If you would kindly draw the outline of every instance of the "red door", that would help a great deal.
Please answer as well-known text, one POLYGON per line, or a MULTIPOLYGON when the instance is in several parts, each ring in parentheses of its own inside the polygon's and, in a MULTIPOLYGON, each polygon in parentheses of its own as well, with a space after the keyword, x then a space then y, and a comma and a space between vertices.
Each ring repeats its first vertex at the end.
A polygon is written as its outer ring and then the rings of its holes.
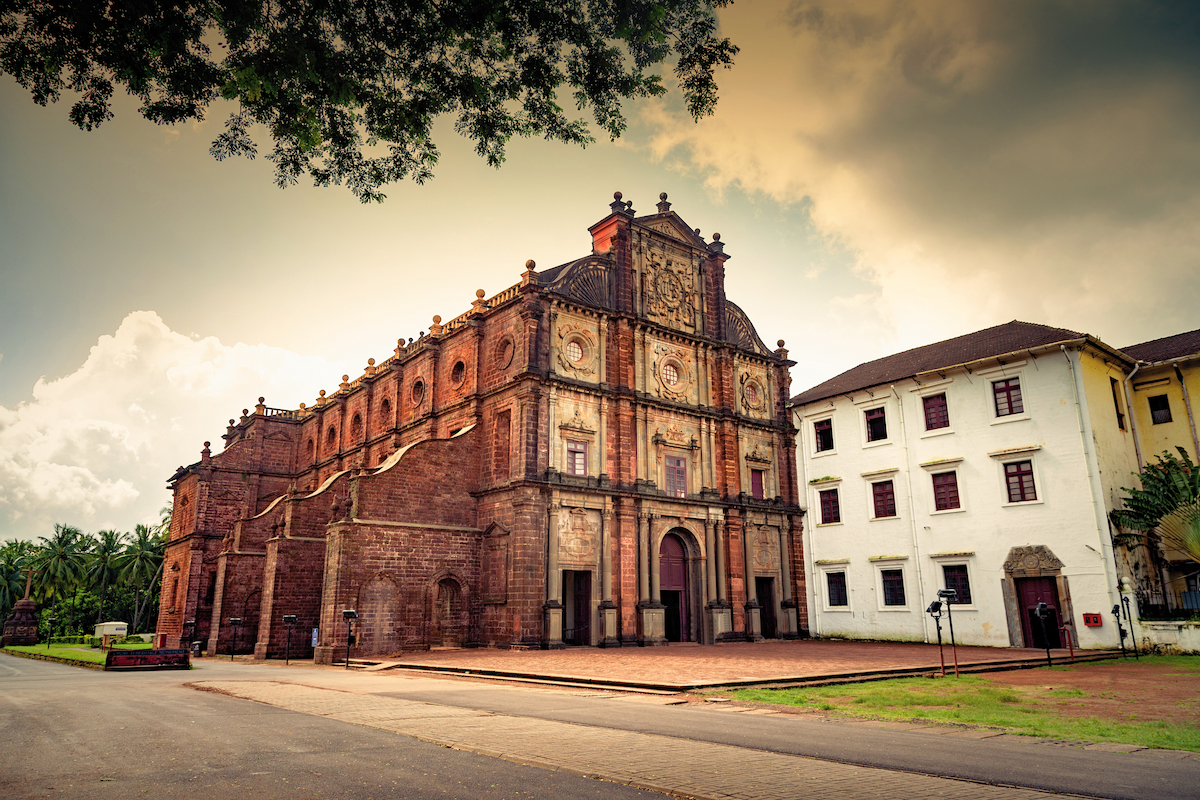
POLYGON ((1021 615, 1025 647, 1044 649, 1048 641, 1050 648, 1060 648, 1061 644, 1059 629, 1062 623, 1059 611, 1059 601, 1055 579, 1051 577, 1016 578, 1016 586, 1021 615), (1046 602, 1050 615, 1045 621, 1045 638, 1043 638, 1042 622, 1036 614, 1038 603, 1046 602))
POLYGON ((669 534, 663 538, 660 548, 660 596, 665 609, 665 634, 668 641, 691 641, 687 617, 688 601, 685 548, 677 536, 669 534))

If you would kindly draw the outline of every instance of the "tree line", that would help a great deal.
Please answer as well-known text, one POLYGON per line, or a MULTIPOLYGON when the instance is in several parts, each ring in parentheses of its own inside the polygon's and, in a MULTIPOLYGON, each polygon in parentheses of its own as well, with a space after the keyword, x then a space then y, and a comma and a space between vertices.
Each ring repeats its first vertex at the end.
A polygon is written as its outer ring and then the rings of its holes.
POLYGON ((73 525, 55 524, 52 535, 40 537, 37 542, 14 540, 0 546, 0 619, 7 618, 16 602, 24 597, 31 569, 30 593, 40 612, 40 634, 47 636, 91 635, 95 623, 112 620, 128 622, 130 634, 151 628, 157 616, 164 551, 170 524, 170 508, 164 508, 161 521, 154 525, 136 525, 132 533, 107 529, 88 535, 73 525))

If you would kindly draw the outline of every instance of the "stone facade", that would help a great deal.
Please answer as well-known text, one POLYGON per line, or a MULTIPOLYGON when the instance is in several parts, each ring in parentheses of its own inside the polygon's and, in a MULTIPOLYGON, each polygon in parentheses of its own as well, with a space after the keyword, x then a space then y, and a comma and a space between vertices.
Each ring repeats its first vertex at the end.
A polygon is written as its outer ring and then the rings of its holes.
POLYGON ((436 315, 427 336, 398 343, 393 356, 296 411, 257 406, 229 424, 223 453, 213 456, 207 442, 200 461, 173 475, 174 513, 164 572, 160 640, 173 647, 188 633, 218 653, 235 647, 230 618, 242 619, 239 649, 263 658, 283 655, 286 613, 299 617, 292 654, 312 653, 309 630, 317 628, 316 659, 327 662, 345 652, 348 632, 342 609, 357 610, 351 657, 438 646, 540 647, 649 645, 801 636, 807 629, 801 527, 795 464, 795 431, 786 408, 789 395, 788 350, 766 348, 743 312, 724 297, 725 251, 717 233, 709 243, 680 219, 662 194, 657 213, 640 217, 617 195, 606 217, 591 227, 592 254, 540 273, 530 261, 518 284, 489 299, 480 290, 469 311, 444 325, 436 315))

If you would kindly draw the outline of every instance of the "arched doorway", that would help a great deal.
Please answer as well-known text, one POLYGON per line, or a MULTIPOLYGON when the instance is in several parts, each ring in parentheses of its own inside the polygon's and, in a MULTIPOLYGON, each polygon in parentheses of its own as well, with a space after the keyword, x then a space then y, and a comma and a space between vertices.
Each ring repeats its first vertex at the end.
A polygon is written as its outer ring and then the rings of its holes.
POLYGON ((385 654, 397 652, 399 648, 399 639, 396 629, 400 608, 399 593, 395 584, 391 578, 382 574, 376 576, 361 589, 357 605, 359 615, 358 632, 358 642, 361 654, 385 654))
POLYGON ((664 631, 666 639, 673 642, 692 641, 689 613, 690 604, 687 551, 683 542, 677 534, 669 533, 664 536, 660 545, 660 597, 664 608, 664 631))
POLYGON ((433 646, 462 647, 466 640, 467 617, 462 588, 455 578, 445 577, 440 580, 432 590, 432 608, 429 645, 433 646))

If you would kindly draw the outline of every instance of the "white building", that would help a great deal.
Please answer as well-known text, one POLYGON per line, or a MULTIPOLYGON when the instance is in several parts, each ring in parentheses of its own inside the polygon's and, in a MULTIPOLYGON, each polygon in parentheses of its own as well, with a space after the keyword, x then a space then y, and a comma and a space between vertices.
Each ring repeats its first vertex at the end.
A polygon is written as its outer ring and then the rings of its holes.
POLYGON ((971 645, 1042 646, 1044 640, 1032 610, 1045 601, 1052 613, 1051 646, 1066 645, 1058 626, 1070 625, 1077 647, 1116 647, 1119 637, 1109 609, 1120 600, 1108 516, 1137 467, 1121 385, 1134 360, 1086 334, 1017 321, 866 363, 793 397, 801 486, 807 489, 805 544, 810 630, 814 635, 935 642, 936 629, 926 610, 941 589, 955 588, 960 596, 953 610, 957 640, 971 645))

